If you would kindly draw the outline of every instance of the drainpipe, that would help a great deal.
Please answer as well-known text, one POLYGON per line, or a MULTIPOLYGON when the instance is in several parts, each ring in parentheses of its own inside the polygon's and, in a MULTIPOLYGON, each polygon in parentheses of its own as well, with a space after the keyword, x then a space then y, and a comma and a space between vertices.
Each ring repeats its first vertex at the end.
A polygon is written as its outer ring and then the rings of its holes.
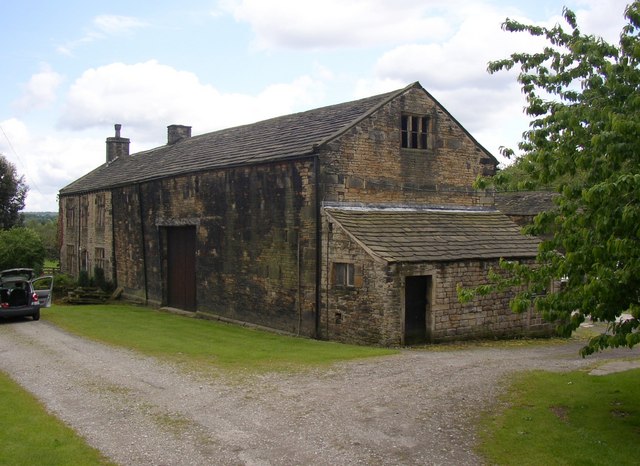
POLYGON ((144 283, 145 301, 145 305, 148 304, 149 295, 148 288, 148 276, 147 272, 146 249, 145 233, 144 220, 144 212, 143 199, 141 187, 141 184, 137 184, 137 188, 139 201, 140 219, 141 240, 142 250, 142 256, 144 283))
POLYGON ((77 249, 78 253, 77 260, 77 273, 76 277, 80 280, 81 262, 81 215, 82 193, 77 198, 77 249))
MULTIPOLYGON (((322 254, 321 247, 322 243, 321 238, 321 214, 319 168, 319 158, 316 152, 314 159, 314 173, 315 195, 315 207, 316 237, 316 256, 315 260, 316 264, 315 297, 316 304, 315 307, 315 338, 319 339, 320 330, 321 291, 322 254)), ((316 148, 314 146, 314 153, 316 148)))
POLYGON ((114 197, 115 190, 110 190, 110 202, 112 238, 111 259, 112 257, 112 279, 115 286, 118 287, 117 269, 116 248, 116 228, 115 224, 114 203, 113 201, 114 197))

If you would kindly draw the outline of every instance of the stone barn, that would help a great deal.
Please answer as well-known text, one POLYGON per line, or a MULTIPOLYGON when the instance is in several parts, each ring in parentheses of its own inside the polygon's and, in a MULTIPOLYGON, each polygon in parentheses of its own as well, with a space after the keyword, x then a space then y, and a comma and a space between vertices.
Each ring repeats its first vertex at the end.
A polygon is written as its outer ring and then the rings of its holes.
POLYGON ((304 336, 365 344, 399 345, 451 339, 547 333, 552 329, 533 315, 513 315, 508 307, 509 295, 492 295, 463 306, 456 300, 455 285, 471 286, 480 282, 488 269, 501 258, 534 258, 538 242, 520 235, 517 226, 495 209, 492 193, 474 191, 472 184, 479 175, 494 175, 497 162, 418 82, 397 91, 232 128, 192 136, 190 126, 169 125, 167 145, 130 155, 128 141, 117 124, 115 136, 107 138, 106 163, 60 190, 61 270, 75 276, 100 270, 123 290, 124 297, 151 305, 175 308, 214 318, 257 325, 304 336))

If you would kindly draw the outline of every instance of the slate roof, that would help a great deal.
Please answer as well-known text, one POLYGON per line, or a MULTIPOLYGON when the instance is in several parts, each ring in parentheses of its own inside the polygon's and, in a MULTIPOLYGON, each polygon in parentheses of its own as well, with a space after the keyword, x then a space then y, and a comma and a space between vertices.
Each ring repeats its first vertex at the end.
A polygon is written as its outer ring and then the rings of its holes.
POLYGON ((76 194, 191 172, 299 157, 313 153, 314 147, 334 138, 397 96, 414 86, 422 87, 418 82, 403 89, 358 100, 279 117, 251 124, 221 130, 185 139, 174 144, 160 147, 119 158, 108 164, 103 165, 61 189, 60 194, 76 194))
POLYGON ((526 191, 522 192, 500 192, 495 194, 495 203, 498 210, 508 215, 529 216, 534 216, 544 211, 548 211, 555 208, 553 201, 554 197, 558 196, 558 193, 546 191, 526 191))
POLYGON ((539 240, 534 237, 521 235, 519 227, 502 213, 492 210, 397 209, 339 208, 325 208, 325 212, 354 239, 372 255, 388 262, 434 262, 460 260, 510 258, 524 258, 536 256, 539 240))
MULTIPOLYGON (((155 179, 207 170, 302 157, 313 154, 315 148, 337 137, 387 103, 414 87, 423 90, 444 112, 449 113, 416 81, 403 89, 362 99, 275 118, 251 124, 221 130, 184 139, 172 145, 167 145, 119 158, 108 164, 104 164, 60 190, 61 195, 75 194, 106 189, 155 179)), ((490 157, 496 159, 476 141, 479 147, 490 157)), ((472 135, 467 132, 468 136, 475 141, 472 135)), ((449 114, 452 120, 457 120, 449 114)))

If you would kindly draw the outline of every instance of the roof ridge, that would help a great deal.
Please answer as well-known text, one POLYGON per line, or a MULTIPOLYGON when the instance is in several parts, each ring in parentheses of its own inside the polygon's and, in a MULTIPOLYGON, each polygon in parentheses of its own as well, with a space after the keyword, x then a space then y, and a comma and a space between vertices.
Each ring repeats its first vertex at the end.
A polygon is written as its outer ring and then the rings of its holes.
MULTIPOLYGON (((418 87, 424 89, 417 81, 401 89, 390 92, 388 97, 374 106, 362 115, 344 127, 340 129, 333 134, 327 137, 315 146, 319 147, 338 137, 363 120, 368 117, 380 108, 396 98, 414 87, 418 87)), ((385 93, 370 97, 371 98, 379 97, 386 94, 385 93)))
POLYGON ((192 136, 174 144, 161 146, 134 153, 126 157, 117 159, 108 165, 102 164, 61 189, 60 194, 74 194, 97 191, 120 185, 147 181, 160 177, 177 175, 212 169, 311 156, 319 145, 333 138, 352 127, 391 100, 414 86, 421 86, 416 82, 402 89, 385 93, 280 116, 192 136), (257 139, 258 132, 260 145, 257 139))

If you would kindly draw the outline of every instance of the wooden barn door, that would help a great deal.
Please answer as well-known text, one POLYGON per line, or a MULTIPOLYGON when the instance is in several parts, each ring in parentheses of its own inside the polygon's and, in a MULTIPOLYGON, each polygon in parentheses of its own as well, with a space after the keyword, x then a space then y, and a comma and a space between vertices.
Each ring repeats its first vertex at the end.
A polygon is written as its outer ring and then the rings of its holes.
POLYGON ((167 294, 168 306, 184 310, 196 311, 196 269, 195 265, 196 255, 196 232, 195 227, 172 227, 167 229, 167 294))
POLYGON ((431 276, 409 276, 405 278, 405 304, 404 345, 427 343, 429 334, 428 329, 428 323, 430 320, 430 302, 431 276))

